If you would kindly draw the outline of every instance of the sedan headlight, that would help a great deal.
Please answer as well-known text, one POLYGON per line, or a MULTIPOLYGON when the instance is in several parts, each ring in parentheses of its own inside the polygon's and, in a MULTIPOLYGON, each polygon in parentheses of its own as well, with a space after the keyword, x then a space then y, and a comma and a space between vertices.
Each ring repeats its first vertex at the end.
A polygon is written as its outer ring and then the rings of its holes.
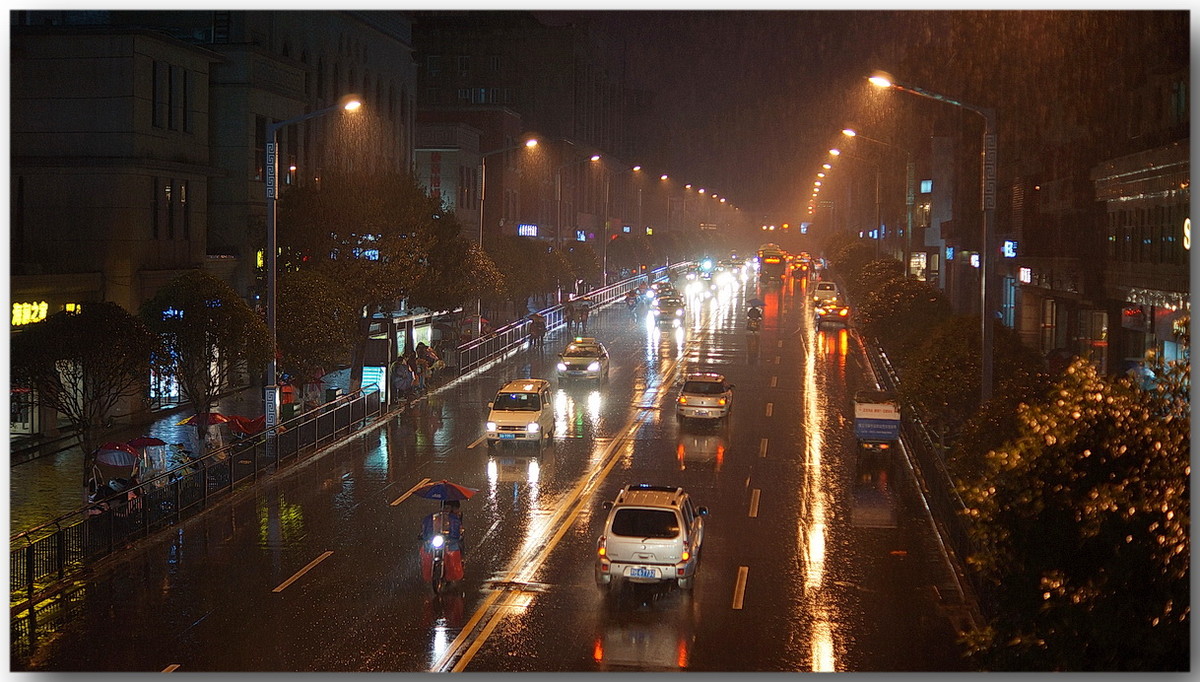
POLYGON ((557 365, 557 369, 560 371, 566 371, 567 369, 567 365, 563 362, 559 362, 557 365))
POLYGON ((538 422, 532 422, 527 425, 526 430, 529 433, 536 433, 540 431, 540 426, 538 422))
POLYGON ((599 371, 601 366, 599 361, 594 361, 588 365, 588 371, 594 372, 599 371))

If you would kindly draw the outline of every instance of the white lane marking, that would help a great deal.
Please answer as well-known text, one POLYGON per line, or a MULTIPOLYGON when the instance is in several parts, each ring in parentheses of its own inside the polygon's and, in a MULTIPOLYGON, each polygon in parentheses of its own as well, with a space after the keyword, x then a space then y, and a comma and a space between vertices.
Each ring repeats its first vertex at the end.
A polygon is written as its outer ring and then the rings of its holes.
POLYGON ((777 387, 777 376, 772 376, 770 382, 770 387, 775 388, 773 387, 777 387))
POLYGON ((321 562, 333 554, 333 551, 326 551, 303 568, 282 584, 272 590, 275 593, 281 592, 321 562))
POLYGON ((174 671, 180 667, 180 664, 171 664, 162 671, 164 673, 169 673, 174 671))
POLYGON ((738 570, 738 575, 735 587, 732 605, 733 610, 739 610, 743 608, 744 595, 748 574, 748 566, 740 566, 738 570))
POLYGON ((486 439, 486 434, 482 435, 476 440, 467 446, 467 449, 473 449, 481 443, 486 439))
POLYGON ((390 506, 396 506, 413 493, 416 489, 430 481, 430 478, 424 478, 405 493, 395 500, 390 503, 390 506))
POLYGON ((774 361, 776 365, 780 364, 780 356, 775 356, 775 357, 774 361))
POLYGON ((773 403, 767 403, 766 406, 766 416, 768 417, 772 416, 773 412, 773 403))
POLYGON ((768 438, 765 437, 760 439, 759 457, 766 457, 768 444, 768 438))
POLYGON ((783 347, 783 341, 781 340, 780 339, 777 343, 777 347, 783 347))
POLYGON ((758 514, 758 510, 760 495, 760 489, 753 489, 751 497, 749 512, 748 516, 751 518, 756 518, 758 514))

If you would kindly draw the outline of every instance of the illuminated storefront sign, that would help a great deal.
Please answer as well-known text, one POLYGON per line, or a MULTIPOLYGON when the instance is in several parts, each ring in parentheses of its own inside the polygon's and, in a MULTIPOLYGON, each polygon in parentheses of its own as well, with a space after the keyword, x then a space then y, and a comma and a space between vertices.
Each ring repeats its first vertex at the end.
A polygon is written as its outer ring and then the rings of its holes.
POLYGON ((1020 282, 1028 284, 1032 282, 1032 272, 1031 268, 1027 267, 1020 267, 1019 270, 1019 278, 1020 282))
POLYGON ((1190 250, 1190 243, 1191 239, 1190 234, 1190 218, 1185 219, 1183 227, 1183 245, 1185 250, 1190 250))
POLYGON ((517 227, 517 235, 527 237, 538 237, 538 226, 535 224, 519 224, 517 227))
POLYGON ((46 319, 48 308, 48 303, 44 301, 39 302, 25 303, 12 303, 12 320, 11 325, 15 327, 38 322, 46 319))
POLYGON ((955 247, 948 246, 946 249, 946 260, 954 260, 955 252, 955 247))
POLYGON ((971 253, 970 256, 970 263, 971 267, 976 268, 980 268, 980 259, 978 253, 971 253))
POLYGON ((1015 258, 1017 255, 1017 251, 1018 243, 1013 240, 1004 240, 1001 251, 1004 258, 1015 258))

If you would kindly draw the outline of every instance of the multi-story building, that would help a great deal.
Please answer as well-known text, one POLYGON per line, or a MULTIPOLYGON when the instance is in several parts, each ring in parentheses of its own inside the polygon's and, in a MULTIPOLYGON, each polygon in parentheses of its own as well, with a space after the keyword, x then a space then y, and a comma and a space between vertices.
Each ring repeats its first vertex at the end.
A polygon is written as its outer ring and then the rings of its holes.
MULTIPOLYGON (((14 328, 72 305, 102 300, 116 302, 132 311, 181 271, 202 267, 231 283, 252 304, 260 303, 259 255, 265 242, 265 150, 266 124, 295 118, 331 105, 350 93, 364 101, 363 116, 351 131, 332 117, 313 119, 280 130, 280 186, 319 182, 322 174, 338 168, 408 171, 412 165, 415 77, 409 20, 398 12, 128 11, 21 11, 11 13, 11 252, 14 328)), ((150 404, 174 401, 171 388, 148 386, 150 404)), ((24 420, 12 428, 32 432, 54 425, 24 420)))

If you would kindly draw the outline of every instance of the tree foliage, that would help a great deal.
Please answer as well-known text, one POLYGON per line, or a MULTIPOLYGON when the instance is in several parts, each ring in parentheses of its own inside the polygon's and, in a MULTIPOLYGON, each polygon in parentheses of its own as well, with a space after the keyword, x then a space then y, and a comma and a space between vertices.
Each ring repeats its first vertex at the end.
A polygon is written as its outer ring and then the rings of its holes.
MULTIPOLYGON (((198 415, 210 412, 222 390, 232 386, 234 373, 243 365, 261 366, 267 362, 271 351, 268 330, 264 322, 227 283, 201 270, 191 270, 183 273, 161 288, 141 307, 140 316, 148 328, 162 338, 166 347, 161 362, 179 382, 183 395, 198 415)), ((198 422, 198 441, 203 440, 203 425, 198 422)))
POLYGON ((929 332, 951 316, 950 306, 941 291, 929 283, 897 276, 885 280, 887 269, 875 266, 883 261, 873 261, 861 270, 856 289, 861 292, 855 315, 859 323, 868 334, 878 339, 894 360, 902 372, 907 368, 921 365, 908 362, 909 358, 928 336, 929 332))
POLYGON ((987 627, 971 634, 975 657, 982 668, 994 670, 1136 670, 1181 671, 1189 669, 1190 388, 1186 366, 1166 369, 1154 391, 1141 390, 1130 378, 1105 378, 1083 359, 1075 361, 1059 381, 1049 399, 1022 408, 1018 430, 1010 443, 987 454, 985 475, 963 490, 978 541, 989 550, 970 557, 973 565, 991 581, 996 616, 987 627))
POLYGON ((296 376, 306 381, 327 371, 348 363, 358 327, 359 312, 346 300, 341 286, 317 270, 303 270, 280 273, 277 330, 277 340, 282 371, 296 376))
POLYGON ((109 302, 91 302, 83 305, 78 312, 58 312, 35 324, 27 326, 12 336, 11 367, 13 384, 35 390, 38 403, 54 409, 64 416, 75 430, 77 439, 85 455, 83 467, 85 481, 89 467, 88 456, 96 450, 106 420, 121 400, 137 393, 146 382, 151 370, 151 358, 162 358, 164 349, 158 337, 140 320, 116 304, 109 302))

